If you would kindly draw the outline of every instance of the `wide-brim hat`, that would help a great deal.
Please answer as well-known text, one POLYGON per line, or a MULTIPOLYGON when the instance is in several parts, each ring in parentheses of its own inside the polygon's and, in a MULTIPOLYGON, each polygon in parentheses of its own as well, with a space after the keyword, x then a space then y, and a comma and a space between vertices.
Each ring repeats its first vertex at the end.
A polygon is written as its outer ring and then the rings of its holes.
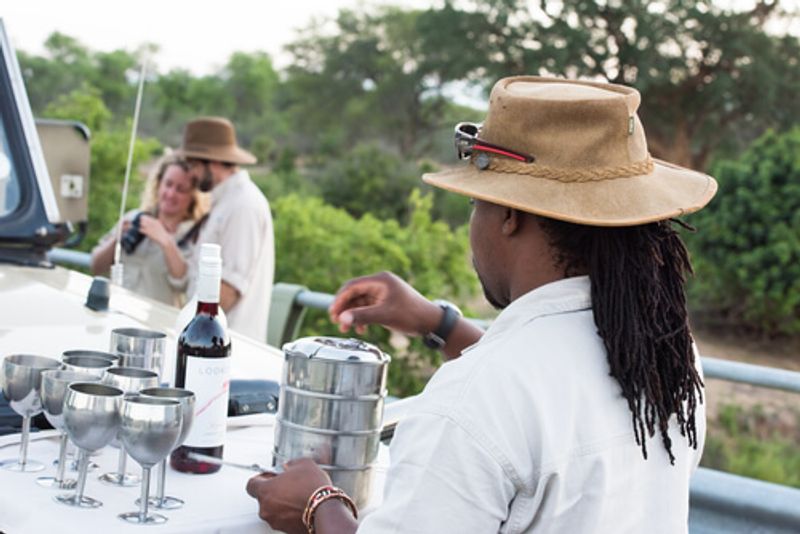
POLYGON ((238 146, 234 126, 229 120, 221 117, 201 117, 190 122, 185 126, 181 148, 177 149, 177 154, 185 158, 195 158, 228 163, 248 165, 257 163, 257 159, 253 154, 238 146))
POLYGON ((596 226, 631 226, 681 216, 698 210, 708 203, 717 190, 717 182, 708 175, 651 158, 643 127, 636 113, 640 103, 640 94, 634 88, 613 84, 535 77, 513 77, 500 80, 492 89, 486 121, 476 131, 477 143, 471 153, 470 162, 448 170, 424 175, 423 180, 432 185, 475 198, 560 220, 596 226))

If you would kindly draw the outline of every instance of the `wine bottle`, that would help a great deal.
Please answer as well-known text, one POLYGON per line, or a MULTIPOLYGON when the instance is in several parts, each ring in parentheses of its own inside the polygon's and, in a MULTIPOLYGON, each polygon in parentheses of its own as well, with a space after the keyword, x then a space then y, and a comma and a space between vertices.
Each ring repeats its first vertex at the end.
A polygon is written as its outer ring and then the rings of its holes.
POLYGON ((170 459, 171 466, 178 471, 201 474, 219 471, 220 465, 190 459, 187 454, 191 452, 222 458, 228 405, 231 345, 227 330, 221 321, 219 301, 221 280, 221 261, 219 244, 202 244, 198 276, 197 306, 194 318, 185 326, 178 339, 175 376, 175 386, 193 391, 196 397, 194 420, 190 431, 183 445, 173 452, 170 459))

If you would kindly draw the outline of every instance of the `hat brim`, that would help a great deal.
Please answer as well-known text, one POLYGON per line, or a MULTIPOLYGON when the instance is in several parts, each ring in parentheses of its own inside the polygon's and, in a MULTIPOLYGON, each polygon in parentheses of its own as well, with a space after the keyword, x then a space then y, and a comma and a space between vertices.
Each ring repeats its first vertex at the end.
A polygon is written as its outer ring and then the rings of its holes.
POLYGON ((239 147, 231 147, 220 149, 216 149, 211 147, 201 150, 195 150, 180 148, 176 150, 176 154, 185 158, 195 158, 228 163, 247 165, 251 165, 257 163, 257 158, 251 153, 239 147))
POLYGON ((586 182, 564 182, 550 179, 478 169, 472 164, 422 176, 428 184, 460 194, 555 219, 581 224, 599 226, 632 226, 680 216, 699 210, 709 202, 717 190, 717 182, 710 176, 655 159, 654 170, 651 174, 586 182))

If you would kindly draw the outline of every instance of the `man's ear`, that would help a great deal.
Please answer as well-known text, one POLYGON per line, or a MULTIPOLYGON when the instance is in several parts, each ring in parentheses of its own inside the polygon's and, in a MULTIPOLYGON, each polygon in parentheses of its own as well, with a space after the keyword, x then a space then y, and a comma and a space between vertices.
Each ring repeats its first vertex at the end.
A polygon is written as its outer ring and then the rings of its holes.
POLYGON ((502 234, 505 236, 513 236, 520 230, 522 223, 523 213, 518 210, 511 208, 505 208, 504 213, 504 217, 502 227, 502 234))

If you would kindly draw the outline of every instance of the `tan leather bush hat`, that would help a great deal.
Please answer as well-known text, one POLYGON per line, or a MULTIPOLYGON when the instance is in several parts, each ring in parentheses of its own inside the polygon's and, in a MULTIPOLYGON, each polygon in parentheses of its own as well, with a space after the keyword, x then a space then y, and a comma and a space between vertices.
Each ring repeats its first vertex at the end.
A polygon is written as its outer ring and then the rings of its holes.
POLYGON ((556 219, 588 225, 607 226, 630 226, 674 217, 697 211, 708 203, 717 190, 716 181, 710 176, 650 158, 644 129, 636 113, 640 103, 638 90, 620 85, 536 77, 513 77, 500 80, 492 90, 487 117, 477 134, 477 143, 468 164, 440 172, 424 175, 423 180, 432 185, 461 194, 556 219))
POLYGON ((220 117, 201 117, 190 122, 185 126, 182 145, 176 152, 182 157, 203 159, 238 164, 254 164, 258 161, 254 155, 238 146, 233 124, 227 119, 220 117))

